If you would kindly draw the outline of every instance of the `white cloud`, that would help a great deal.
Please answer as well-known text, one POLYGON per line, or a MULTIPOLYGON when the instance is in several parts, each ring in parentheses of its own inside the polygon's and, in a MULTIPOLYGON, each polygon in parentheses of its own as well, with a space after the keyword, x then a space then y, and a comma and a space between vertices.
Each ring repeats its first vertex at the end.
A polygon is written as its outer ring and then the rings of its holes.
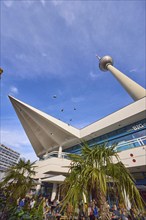
POLYGON ((128 72, 136 72, 137 70, 135 67, 134 69, 132 69, 128 72))
POLYGON ((53 5, 57 6, 62 4, 63 2, 59 0, 55 0, 51 1, 53 3, 53 5))
POLYGON ((47 57, 47 53, 42 53, 42 55, 43 57, 47 57))
POLYGON ((96 79, 100 76, 96 73, 93 73, 91 70, 89 74, 92 79, 96 79))
MULTIPOLYGON (((51 1, 43 0, 39 0, 31 8, 31 10, 27 10, 22 4, 35 1, 16 1, 10 14, 7 15, 4 9, 3 27, 9 31, 2 31, 4 39, 4 50, 2 46, 3 52, 5 59, 9 61, 15 69, 14 74, 20 75, 23 78, 31 78, 44 75, 49 78, 51 75, 60 76, 60 77, 72 73, 73 64, 74 66, 78 62, 71 57, 84 56, 85 58, 84 62, 91 61, 88 57, 94 54, 95 50, 101 54, 105 51, 110 52, 110 50, 115 51, 121 45, 125 38, 128 39, 126 34, 123 35, 123 30, 119 30, 120 22, 123 22, 123 9, 120 10, 116 4, 109 3, 104 7, 105 3, 101 3, 98 1, 91 4, 87 1, 84 5, 79 1, 75 2, 55 0, 51 1), (117 9, 121 19, 114 21, 114 27, 113 24, 113 19, 117 12, 117 9), (111 16, 106 12, 111 10, 112 9, 115 14, 111 16), (107 38, 107 32, 108 34, 108 43, 106 46, 107 38), (45 5, 45 10, 40 4, 45 5), (90 13, 90 17, 86 15, 90 13), (47 23, 43 22, 47 19, 47 23), (15 57, 14 54, 18 54, 15 57)), ((117 55, 118 56, 123 57, 125 47, 127 51, 127 45, 125 45, 117 55)), ((96 75, 91 72, 91 78, 93 79, 97 78, 96 75)), ((130 16, 130 22, 128 17, 128 22, 132 23, 133 17, 130 16)), ((127 39, 126 44, 130 42, 127 39)), ((83 65, 80 61, 81 68, 83 65)), ((124 22, 122 27, 125 27, 124 22)))
POLYGON ((74 123, 73 126, 79 129, 81 129, 89 125, 90 124, 89 121, 83 121, 85 122, 81 121, 80 122, 74 123))
POLYGON ((28 139, 23 131, 23 130, 15 128, 12 127, 7 129, 1 130, 1 143, 5 145, 6 146, 11 148, 19 153, 21 158, 30 159, 32 162, 38 159, 28 139))
POLYGON ((16 95, 20 92, 18 92, 18 88, 14 87, 16 86, 11 86, 10 88, 10 92, 12 95, 16 95))
MULTIPOLYGON (((23 3, 26 8, 28 8, 35 2, 31 0, 26 0, 24 1, 25 0, 22 1, 20 0, 21 4, 23 2, 23 3)), ((16 1, 17 2, 19 0, 16 1)), ((15 0, 14 0, 14 1, 15 1, 15 0)))
POLYGON ((75 20, 75 16, 73 12, 71 11, 69 11, 65 10, 62 14, 63 17, 68 25, 72 25, 75 20))
POLYGON ((85 99, 85 98, 81 96, 79 97, 72 97, 71 100, 72 102, 77 103, 84 101, 85 99))
POLYGON ((16 59, 21 60, 23 60, 27 58, 27 56, 26 55, 21 53, 22 54, 17 54, 15 55, 16 59))
POLYGON ((45 0, 40 0, 40 2, 41 2, 44 7, 46 3, 45 0))
POLYGON ((34 152, 33 151, 31 152, 32 151, 25 153, 21 154, 21 158, 24 158, 31 161, 32 162, 36 161, 37 159, 38 161, 38 158, 34 152))
POLYGON ((70 2, 68 5, 68 2, 58 1, 54 0, 53 2, 52 0, 53 6, 54 4, 57 8, 58 6, 58 12, 61 17, 64 18, 65 21, 68 26, 69 24, 69 26, 73 24, 75 20, 76 16, 76 11, 78 11, 73 9, 77 9, 75 4, 77 3, 73 4, 75 5, 71 5, 70 2))
POLYGON ((1 130, 1 142, 7 146, 12 146, 18 149, 19 150, 26 145, 30 145, 30 144, 26 136, 25 137, 25 133, 22 132, 19 128, 17 129, 12 127, 12 128, 5 129, 1 130))
POLYGON ((13 3, 13 1, 11 0, 3 0, 4 5, 7 7, 11 7, 13 3))

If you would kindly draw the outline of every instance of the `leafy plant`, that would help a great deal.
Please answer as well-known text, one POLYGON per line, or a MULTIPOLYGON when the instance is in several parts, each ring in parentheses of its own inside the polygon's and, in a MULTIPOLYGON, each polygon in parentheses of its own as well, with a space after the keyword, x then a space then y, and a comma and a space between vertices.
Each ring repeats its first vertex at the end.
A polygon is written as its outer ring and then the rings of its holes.
POLYGON ((1 189, 3 192, 4 201, 3 199, 0 207, 1 211, 0 219, 6 219, 5 215, 6 217, 10 219, 10 218, 15 219, 15 215, 17 219, 22 218, 23 215, 26 215, 25 218, 30 215, 29 214, 28 210, 18 210, 17 207, 17 199, 25 197, 27 192, 29 192, 31 188, 35 185, 34 179, 33 178, 35 174, 34 167, 34 163, 31 163, 30 160, 26 161, 22 159, 20 159, 16 165, 10 167, 6 172, 6 174, 3 180, 0 184, 1 189))
POLYGON ((133 178, 128 170, 120 160, 119 156, 115 150, 115 146, 110 147, 106 147, 106 145, 98 145, 91 148, 84 142, 80 155, 70 154, 69 157, 72 161, 68 175, 64 182, 64 186, 63 188, 64 194, 64 198, 62 202, 63 208, 64 210, 68 203, 73 207, 73 211, 76 209, 80 201, 85 201, 89 202, 89 195, 94 191, 98 200, 100 211, 101 219, 110 219, 108 205, 106 201, 106 197, 110 187, 112 185, 113 189, 114 187, 118 193, 118 198, 126 207, 126 199, 128 198, 132 205, 139 210, 143 209, 143 202, 138 190, 136 187, 135 182, 133 178))

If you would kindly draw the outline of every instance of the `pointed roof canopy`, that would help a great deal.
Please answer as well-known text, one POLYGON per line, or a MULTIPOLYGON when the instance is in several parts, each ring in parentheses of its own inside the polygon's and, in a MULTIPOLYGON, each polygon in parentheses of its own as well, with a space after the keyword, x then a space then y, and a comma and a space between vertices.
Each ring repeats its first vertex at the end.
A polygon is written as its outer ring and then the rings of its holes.
POLYGON ((13 97, 9 96, 11 102, 28 137, 34 149, 37 156, 40 157, 46 153, 50 152, 53 150, 58 150, 59 145, 60 146, 64 146, 69 142, 71 141, 79 138, 79 130, 49 115, 18 100, 13 97))
POLYGON ((9 96, 10 100, 23 127, 32 145, 37 156, 41 157, 46 154, 53 151, 58 150, 59 146, 63 146, 63 150, 76 145, 84 141, 87 141, 105 134, 118 129, 139 121, 145 118, 146 114, 146 110, 145 105, 146 101, 146 97, 143 98, 115 112, 79 130, 41 111, 29 105, 24 103, 17 99, 13 97, 9 96))

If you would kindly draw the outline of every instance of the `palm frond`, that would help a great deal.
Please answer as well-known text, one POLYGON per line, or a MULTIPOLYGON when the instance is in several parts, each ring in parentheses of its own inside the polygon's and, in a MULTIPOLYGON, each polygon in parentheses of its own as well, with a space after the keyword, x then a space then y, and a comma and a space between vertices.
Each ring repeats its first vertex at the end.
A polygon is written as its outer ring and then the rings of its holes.
POLYGON ((142 209, 143 205, 143 202, 138 190, 135 185, 135 181, 130 173, 121 161, 116 151, 116 144, 110 147, 106 146, 108 144, 96 145, 90 148, 87 143, 83 142, 80 155, 70 154, 69 157, 72 161, 69 174, 64 183, 65 188, 64 186, 65 196, 63 201, 65 206, 69 201, 75 209, 76 204, 83 198, 83 194, 85 194, 87 198, 89 197, 86 195, 94 189, 98 193, 106 198, 106 195, 109 190, 110 182, 114 187, 118 191, 119 199, 125 203, 127 197, 130 201, 135 207, 142 209))

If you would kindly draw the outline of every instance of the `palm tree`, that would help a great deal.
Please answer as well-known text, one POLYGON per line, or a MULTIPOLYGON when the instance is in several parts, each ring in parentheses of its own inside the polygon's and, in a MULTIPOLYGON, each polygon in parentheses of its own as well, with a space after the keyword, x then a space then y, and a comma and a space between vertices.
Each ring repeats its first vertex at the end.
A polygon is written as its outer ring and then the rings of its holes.
POLYGON ((1 211, 1 215, 0 218, 2 219, 6 219, 9 212, 17 207, 16 204, 18 198, 22 198, 25 197, 26 193, 35 185, 34 179, 33 178, 35 174, 34 167, 35 169, 34 163, 31 163, 30 160, 26 161, 24 159, 20 159, 17 164, 10 167, 6 170, 6 174, 3 180, 0 184, 0 187, 3 192, 5 196, 5 202, 4 207, 1 211))
POLYGON ((17 164, 7 169, 6 174, 2 182, 1 183, 1 187, 3 188, 7 191, 8 197, 14 199, 15 201, 20 197, 24 197, 34 184, 34 180, 33 177, 35 174, 33 163, 30 162, 30 160, 26 161, 24 159, 20 159, 17 164))
POLYGON ((85 143, 82 148, 80 155, 70 154, 69 157, 72 160, 69 172, 69 174, 65 180, 64 185, 63 191, 65 196, 62 202, 64 208, 68 203, 72 205, 75 210, 82 199, 84 201, 86 196, 87 202, 90 202, 89 195, 94 191, 97 196, 100 210, 101 219, 105 220, 110 219, 109 215, 109 211, 106 200, 106 196, 109 191, 110 186, 115 189, 116 189, 118 193, 118 197, 119 201, 126 205, 127 197, 132 205, 134 207, 138 209, 143 209, 143 202, 138 190, 135 185, 135 182, 129 171, 128 171, 124 165, 120 160, 119 156, 115 150, 115 146, 109 147, 105 145, 98 145, 91 148, 85 143))
POLYGON ((20 159, 17 164, 7 169, 6 174, 1 184, 2 187, 6 189, 9 194, 9 197, 14 199, 16 200, 17 198, 25 196, 26 194, 31 188, 34 184, 34 180, 33 178, 35 174, 34 167, 34 163, 31 163, 30 160, 26 161, 24 159, 20 159))

